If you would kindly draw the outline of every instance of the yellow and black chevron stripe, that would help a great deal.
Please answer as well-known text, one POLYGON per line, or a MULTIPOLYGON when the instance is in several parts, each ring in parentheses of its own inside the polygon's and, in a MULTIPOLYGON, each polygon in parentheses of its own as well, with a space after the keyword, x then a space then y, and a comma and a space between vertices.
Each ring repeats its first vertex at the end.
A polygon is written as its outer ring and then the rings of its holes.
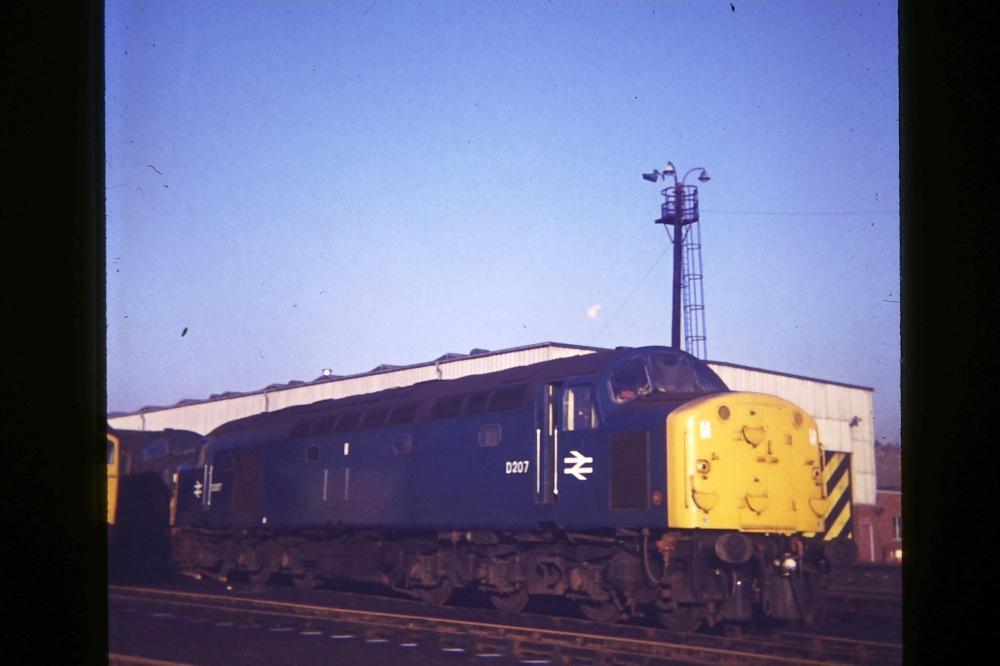
MULTIPOLYGON (((839 452, 824 451, 824 458, 823 479, 826 490, 826 495, 830 502, 830 508, 824 521, 824 540, 832 540, 839 537, 853 539, 851 501, 850 454, 839 452)), ((803 535, 810 537, 816 536, 816 532, 810 532, 803 535)))
POLYGON ((853 539, 851 502, 851 454, 840 452, 824 451, 825 462, 823 472, 823 477, 826 488, 827 496, 830 501, 830 509, 825 519, 825 527, 824 540, 831 540, 835 538, 846 538, 853 539))

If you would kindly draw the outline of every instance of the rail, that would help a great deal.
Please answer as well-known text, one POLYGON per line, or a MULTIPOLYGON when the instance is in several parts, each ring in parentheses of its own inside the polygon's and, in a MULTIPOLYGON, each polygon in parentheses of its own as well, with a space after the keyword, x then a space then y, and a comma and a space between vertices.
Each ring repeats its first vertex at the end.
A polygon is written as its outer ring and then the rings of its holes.
POLYGON ((309 627, 324 624, 334 625, 333 630, 343 630, 344 625, 360 628, 370 635, 412 634, 432 635, 447 650, 449 645, 510 655, 522 660, 535 658, 554 662, 681 663, 739 664, 743 665, 880 664, 902 663, 900 645, 809 635, 779 634, 768 636, 718 636, 699 634, 688 635, 629 625, 601 625, 580 620, 521 615, 507 623, 487 622, 471 617, 462 608, 429 608, 414 604, 414 613, 333 606, 233 595, 119 586, 109 587, 109 598, 112 604, 158 604, 182 609, 185 613, 240 614, 286 622, 303 622, 309 627))

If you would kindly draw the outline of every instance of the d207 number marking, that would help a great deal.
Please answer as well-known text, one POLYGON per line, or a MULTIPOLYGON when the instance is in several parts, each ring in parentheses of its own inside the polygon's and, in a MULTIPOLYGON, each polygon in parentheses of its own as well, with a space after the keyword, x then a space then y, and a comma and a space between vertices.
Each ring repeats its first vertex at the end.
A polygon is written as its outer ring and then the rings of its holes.
POLYGON ((507 474, 514 474, 527 473, 529 468, 530 462, 529 460, 520 460, 518 461, 506 461, 505 465, 507 474))

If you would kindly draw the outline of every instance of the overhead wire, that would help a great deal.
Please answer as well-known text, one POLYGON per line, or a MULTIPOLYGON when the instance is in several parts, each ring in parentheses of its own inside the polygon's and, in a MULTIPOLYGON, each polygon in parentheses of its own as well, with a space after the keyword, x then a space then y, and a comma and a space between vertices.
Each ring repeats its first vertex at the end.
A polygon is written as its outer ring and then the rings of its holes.
POLYGON ((891 210, 877 211, 873 210, 865 211, 841 211, 823 212, 801 211, 738 211, 706 209, 701 209, 701 212, 706 213, 729 215, 772 215, 795 216, 827 216, 850 215, 870 215, 893 214, 899 214, 899 209, 891 210))
MULTIPOLYGON (((795 216, 826 216, 849 215, 868 215, 899 214, 899 209, 879 211, 872 210, 864 211, 833 211, 829 212, 811 211, 741 211, 706 209, 701 209, 701 212, 706 213, 726 215, 795 216)), ((624 308, 649 275, 671 248, 672 244, 665 248, 638 282, 633 288, 626 298, 604 325, 592 339, 591 344, 597 341, 624 308)), ((668 225, 663 225, 672 242, 669 231, 668 225)))
MULTIPOLYGON (((624 308, 635 293, 667 253, 672 248, 672 244, 668 244, 664 250, 660 254, 642 277, 604 325, 591 340, 591 344, 597 341, 624 308)), ((670 236, 668 229, 668 237, 670 236)))

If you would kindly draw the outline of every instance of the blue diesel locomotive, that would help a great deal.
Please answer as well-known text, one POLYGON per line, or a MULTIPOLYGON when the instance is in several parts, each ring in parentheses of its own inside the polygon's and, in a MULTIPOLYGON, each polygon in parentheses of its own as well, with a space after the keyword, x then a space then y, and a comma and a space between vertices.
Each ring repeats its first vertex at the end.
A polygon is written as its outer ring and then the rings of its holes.
POLYGON ((430 603, 443 603, 455 587, 478 588, 502 611, 519 611, 532 595, 558 595, 575 601, 587 617, 604 622, 653 613, 668 627, 689 630, 701 624, 763 616, 812 622, 820 609, 825 573, 852 558, 853 542, 821 538, 828 502, 822 478, 823 454, 815 421, 795 405, 773 396, 730 391, 705 362, 673 348, 644 347, 604 351, 451 380, 439 380, 255 415, 222 425, 206 437, 197 465, 179 473, 172 555, 180 569, 230 580, 268 581, 277 575, 304 587, 335 579, 378 581, 430 603))

